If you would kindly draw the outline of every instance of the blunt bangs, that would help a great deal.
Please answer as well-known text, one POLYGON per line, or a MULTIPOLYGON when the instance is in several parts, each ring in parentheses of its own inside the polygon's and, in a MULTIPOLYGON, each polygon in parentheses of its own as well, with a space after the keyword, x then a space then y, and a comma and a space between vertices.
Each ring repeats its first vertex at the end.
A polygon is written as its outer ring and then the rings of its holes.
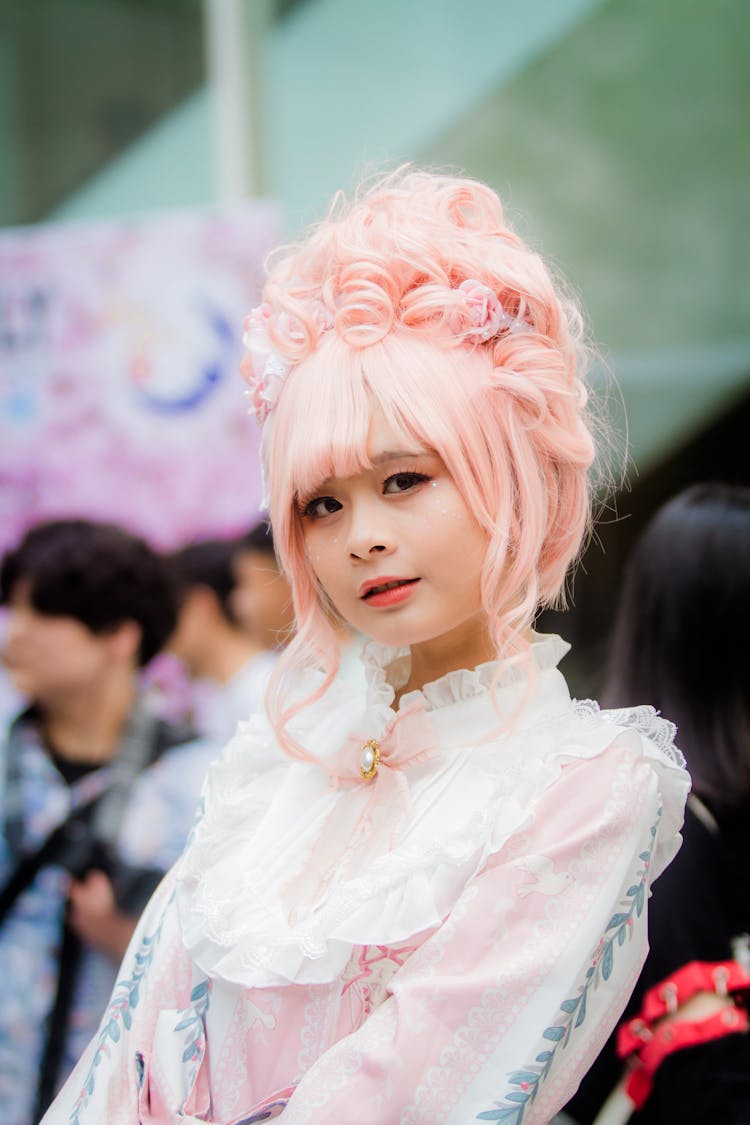
POLYGON ((289 512, 295 512, 302 501, 311 497, 324 481, 332 477, 346 477, 372 467, 367 441, 373 413, 378 407, 398 438, 399 446, 410 453, 429 448, 440 455, 461 491, 474 493, 483 465, 471 472, 470 463, 477 459, 484 394, 490 383, 492 367, 486 356, 463 348, 435 346, 437 342, 409 332, 393 330, 383 341, 364 348, 353 348, 334 333, 290 375, 274 414, 269 463, 271 514, 274 526, 282 526, 289 512))
POLYGON ((290 374, 273 417, 269 470, 272 520, 312 495, 325 480, 336 475, 350 476, 367 467, 367 443, 372 407, 368 394, 358 353, 331 338, 290 374))

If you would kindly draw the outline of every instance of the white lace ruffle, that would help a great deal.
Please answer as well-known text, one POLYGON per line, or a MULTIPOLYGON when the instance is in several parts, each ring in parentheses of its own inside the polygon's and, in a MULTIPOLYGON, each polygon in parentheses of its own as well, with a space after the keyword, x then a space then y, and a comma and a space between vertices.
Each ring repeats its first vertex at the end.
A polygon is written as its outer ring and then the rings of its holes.
POLYGON ((675 744, 677 733, 676 725, 663 717, 652 706, 644 705, 631 708, 602 710, 595 700, 576 700, 573 705, 576 714, 584 720, 588 718, 596 721, 603 715, 616 726, 635 729, 652 743, 678 767, 683 769, 687 766, 684 756, 675 744))
MULTIPOLYGON (((498 690, 523 680, 526 674, 525 667, 520 665, 501 668, 496 660, 478 665, 474 668, 453 670, 434 682, 425 684, 421 690, 405 694, 400 700, 399 709, 405 709, 417 698, 421 699, 428 711, 441 709, 453 703, 466 701, 486 694, 494 688, 498 690)), ((410 668, 410 653, 408 648, 393 649, 373 641, 365 645, 362 653, 371 701, 391 707, 397 690, 407 682, 410 668)), ((539 671, 556 668, 571 646, 557 635, 542 636, 534 634, 531 654, 533 667, 539 671)))
MULTIPOLYGON (((267 720, 260 716, 243 726, 210 771, 204 793, 205 813, 180 864, 178 897, 184 944, 203 972, 247 987, 331 981, 343 970, 355 945, 370 944, 395 945, 440 924, 472 876, 530 820, 536 800, 555 781, 566 761, 597 756, 620 737, 653 763, 665 794, 661 833, 666 857, 671 858, 682 815, 679 795, 667 775, 679 768, 681 757, 667 737, 669 726, 649 708, 613 713, 601 712, 592 704, 572 704, 556 664, 567 647, 557 637, 534 644, 535 673, 532 694, 512 735, 487 737, 499 724, 489 693, 497 665, 451 674, 423 693, 440 745, 440 753, 407 773, 410 816, 397 836, 398 804, 367 812, 372 791, 364 784, 338 790, 320 766, 289 761, 278 748, 267 720)), ((385 700, 392 697, 393 650, 369 649, 366 658, 372 670, 368 708, 335 691, 309 709, 294 733, 321 761, 366 721, 377 731, 393 714, 385 700)), ((523 697, 524 686, 514 669, 494 694, 512 702, 523 697)))

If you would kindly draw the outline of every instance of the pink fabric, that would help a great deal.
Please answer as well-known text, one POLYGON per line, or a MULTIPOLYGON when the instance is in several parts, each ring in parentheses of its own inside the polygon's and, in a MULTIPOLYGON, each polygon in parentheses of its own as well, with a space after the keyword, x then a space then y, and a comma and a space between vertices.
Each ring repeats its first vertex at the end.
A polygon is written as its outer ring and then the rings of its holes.
MULTIPOLYGON (((360 833, 377 813, 377 808, 398 803, 402 811, 401 817, 395 824, 391 839, 391 847, 395 846, 411 811, 409 787, 404 774, 409 768, 427 761, 437 753, 438 747, 432 726, 420 698, 405 710, 398 712, 386 727, 378 741, 380 756, 376 774, 369 781, 370 795, 344 856, 345 861, 359 842, 360 833)), ((354 733, 348 737, 339 751, 325 762, 337 785, 343 787, 362 784, 360 765, 361 751, 369 739, 368 735, 354 733)))
MULTIPOLYGON (((119 1022, 115 1039, 107 1030, 114 1008, 43 1125, 160 1125, 180 1121, 233 1125, 241 1121, 278 1118, 285 1124, 358 1121, 358 1125, 459 1125, 507 1104, 507 1094, 525 1095, 521 1125, 543 1125, 568 1098, 601 1041, 615 1023, 646 951, 645 895, 650 879, 650 859, 658 839, 661 803, 658 774, 641 753, 639 737, 627 731, 597 757, 565 764, 558 779, 537 799, 523 828, 469 881, 451 913, 435 928, 397 947, 356 947, 341 978, 329 984, 248 990, 199 975, 183 950, 171 879, 162 886, 142 920, 120 976, 122 990, 140 973, 140 984, 129 1027, 119 1022), (624 941, 615 940, 614 916, 630 911, 624 941), (138 1089, 137 1057, 142 1059, 142 1086, 138 1089)), ((388 758, 407 767, 408 755, 397 748, 396 722, 388 735, 388 758)), ((382 769, 381 786, 400 772, 392 766, 382 769)))
MULTIPOLYGON (((434 731, 421 699, 417 699, 405 709, 397 712, 378 739, 380 750, 380 768, 392 776, 431 759, 438 749, 434 731)), ((360 783, 360 752, 365 743, 371 738, 371 734, 355 732, 349 735, 342 748, 323 762, 339 783, 360 783)), ((379 772, 372 780, 376 786, 381 777, 379 772)))

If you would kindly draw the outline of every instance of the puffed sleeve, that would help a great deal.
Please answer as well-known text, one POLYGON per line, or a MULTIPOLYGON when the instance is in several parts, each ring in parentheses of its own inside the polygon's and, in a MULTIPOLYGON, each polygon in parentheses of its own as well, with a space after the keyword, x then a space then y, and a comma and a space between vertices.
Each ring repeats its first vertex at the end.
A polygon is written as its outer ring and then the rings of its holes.
POLYGON ((612 1029, 637 978, 646 953, 646 908, 652 874, 679 845, 677 812, 684 804, 689 781, 676 764, 660 770, 643 750, 643 737, 627 730, 605 750, 593 758, 571 758, 562 765, 558 779, 539 797, 527 826, 490 859, 468 885, 446 920, 392 977, 387 999, 355 1032, 333 1045, 303 1076, 280 1118, 284 1123, 357 1121, 359 1125, 429 1125, 492 1121, 513 1125, 543 1125, 567 1101, 612 1029))
MULTIPOLYGON (((159 886, 140 919, 127 950, 109 1003, 95 1035, 39 1125, 142 1125, 158 1119, 144 1115, 143 1060, 134 1031, 147 994, 150 1007, 154 1010, 164 1007, 172 1009, 187 1003, 191 984, 191 966, 179 942, 179 928, 174 898, 174 875, 171 871, 159 886)), ((206 1045, 196 1041, 196 1060, 206 1045)))

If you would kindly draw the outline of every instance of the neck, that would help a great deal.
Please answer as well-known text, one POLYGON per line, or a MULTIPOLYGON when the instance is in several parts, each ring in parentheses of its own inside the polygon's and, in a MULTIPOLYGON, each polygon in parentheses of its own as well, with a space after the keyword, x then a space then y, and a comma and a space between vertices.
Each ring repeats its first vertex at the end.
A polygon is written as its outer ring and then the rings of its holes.
POLYGON ((192 667, 193 674, 201 678, 209 679, 224 685, 253 657, 262 651, 262 645, 228 625, 226 629, 217 630, 211 637, 207 637, 199 655, 192 667))
POLYGON ((350 626, 339 618, 331 618, 330 623, 340 648, 345 648, 353 639, 356 635, 350 626))
POLYGON ((42 733, 46 741, 60 757, 71 762, 107 762, 116 754, 125 724, 134 705, 136 693, 135 677, 129 669, 127 673, 110 677, 103 683, 78 691, 66 691, 64 698, 40 703, 42 733))
POLYGON ((426 642, 411 645, 411 669, 408 681, 398 693, 396 701, 409 692, 423 688, 425 684, 438 679, 452 671, 473 668, 482 663, 496 659, 497 654, 484 614, 469 620, 450 633, 426 642))

